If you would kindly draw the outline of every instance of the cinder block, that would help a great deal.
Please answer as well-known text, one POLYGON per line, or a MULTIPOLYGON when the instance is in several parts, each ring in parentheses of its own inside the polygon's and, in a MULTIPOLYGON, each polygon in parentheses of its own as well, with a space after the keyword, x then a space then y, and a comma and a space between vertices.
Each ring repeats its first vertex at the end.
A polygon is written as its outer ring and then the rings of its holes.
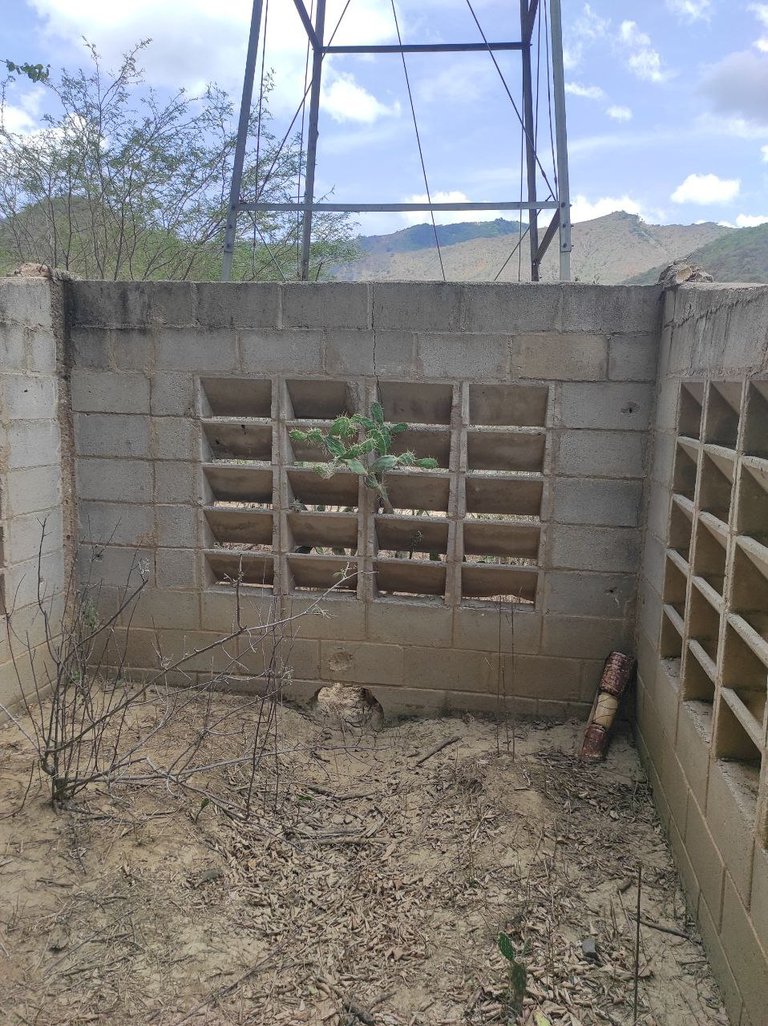
POLYGON ((504 692, 509 695, 559 702, 571 702, 580 700, 581 662, 577 659, 554 658, 549 656, 508 655, 503 657, 503 676, 504 692))
POLYGON ((656 429, 661 432, 677 433, 677 417, 679 394, 679 380, 665 375, 660 377, 655 419, 656 429))
POLYGON ((455 609, 454 620, 453 644, 455 648, 482 650, 490 652, 515 653, 533 655, 540 653, 542 618, 540 613, 530 610, 490 607, 486 610, 459 607, 455 609))
MULTIPOLYGON (((324 333, 318 329, 292 329, 281 331, 241 331, 240 336, 243 372, 262 375, 276 373, 303 375, 323 373, 324 333)), ((206 368, 221 373, 227 368, 220 366, 206 368)))
POLYGON ((663 771, 660 775, 669 807, 671 819, 675 824, 683 837, 685 834, 690 791, 685 775, 677 757, 672 750, 664 763, 663 771))
POLYGON ((685 838, 685 848, 692 865, 700 890, 712 915, 716 928, 720 927, 724 876, 724 863, 707 826, 701 808, 692 796, 688 805, 685 838))
POLYGON ((588 524, 596 526, 638 527, 642 496, 642 484, 638 481, 618 481, 606 479, 576 479, 556 478, 553 484, 554 499, 553 518, 561 523, 576 524, 588 524))
MULTIPOLYGON (((368 605, 366 614, 367 638, 372 641, 393 642, 409 645, 450 647, 452 632, 452 611, 449 607, 424 605, 416 608, 412 603, 389 602, 381 601, 368 605)), ((346 629, 343 634, 337 635, 346 638, 346 629)))
POLYGON ((196 373, 212 372, 223 373, 234 371, 238 365, 237 337, 235 332, 227 329, 207 330, 196 328, 181 329, 165 328, 155 335, 155 372, 162 372, 166 370, 189 371, 196 373))
MULTIPOLYGON (((286 630, 298 637, 313 639, 354 641, 367 639, 379 640, 366 634, 366 607, 361 603, 346 597, 329 595, 316 600, 292 595, 284 599, 281 618, 290 621, 286 626, 286 630)), ((394 636, 389 635, 386 640, 397 640, 394 636)))
POLYGON ((578 283, 565 286, 562 291, 561 326, 564 331, 602 332, 622 334, 635 334, 654 333, 661 328, 662 305, 659 301, 662 293, 660 286, 603 286, 578 283))
MULTIPOLYGON (((320 676, 325 680, 335 682, 346 682, 362 685, 372 683, 399 684, 403 679, 403 648, 399 645, 369 644, 354 644, 348 645, 338 641, 322 641, 320 676)), ((435 650, 414 650, 433 652, 435 650)))
POLYGON ((551 565, 557 569, 582 569, 590 571, 619 573, 624 572, 636 572, 639 560, 639 531, 627 528, 604 528, 598 531, 587 526, 573 526, 557 524, 551 528, 551 542, 552 548, 551 565))
POLYGON ((606 379, 608 366, 608 340, 606 336, 580 333, 567 334, 552 332, 517 334, 509 341, 511 378, 580 381, 591 381, 606 379))
POLYGON ((632 641, 628 625, 622 620, 610 620, 594 617, 570 617, 551 614, 544 618, 542 652, 548 656, 559 656, 583 659, 605 659, 610 652, 616 650, 631 651, 632 641))
POLYGON ((565 382, 562 387, 560 416, 562 425, 570 428, 627 431, 647 431, 653 407, 654 395, 653 385, 646 383, 600 382, 588 383, 565 382))
POLYGON ((641 580, 647 583, 658 595, 663 591, 665 556, 666 550, 661 541, 646 532, 644 539, 644 546, 642 551, 640 568, 641 580))
POLYGON ((150 455, 150 420, 149 416, 131 415, 117 415, 90 413, 76 413, 74 419, 75 448, 78 455, 117 458, 122 457, 147 459, 150 455))
POLYGON ((34 513, 29 515, 15 516, 8 518, 3 548, 5 561, 9 565, 37 558, 38 554, 60 553, 63 542, 63 528, 60 510, 55 509, 46 514, 34 513))
POLYGON ((139 547, 155 545, 155 527, 154 506, 148 505, 81 501, 79 508, 80 539, 83 544, 125 545, 139 547))
POLYGON ((432 379, 447 379, 466 378, 484 380, 507 380, 509 376, 509 342, 507 337, 498 335, 459 333, 454 334, 429 332, 419 335, 417 341, 417 365, 420 376, 432 379))
POLYGON ((655 333, 626 336, 618 335, 611 337, 609 347, 609 370, 608 375, 611 380, 640 381, 655 381, 659 346, 659 335, 655 333))
POLYGON ((10 374, 3 377, 0 387, 0 396, 6 421, 21 420, 45 420, 55 415, 58 401, 58 383, 56 379, 48 377, 37 377, 27 374, 10 374))
POLYGON ((19 278, 7 278, 0 283, 0 320, 34 328, 52 328, 51 282, 44 278, 19 278))
POLYGON ((139 327, 129 327, 109 330, 109 338, 112 356, 112 364, 120 371, 139 371, 150 376, 154 370, 154 335, 148 323, 139 327))
POLYGON ((282 284, 282 325, 288 328, 323 328, 327 329, 344 328, 366 329, 370 326, 369 303, 369 285, 361 282, 326 282, 318 284, 298 283, 282 284))
POLYGON ((768 994, 768 958, 757 937, 750 919, 729 875, 726 872, 723 896, 723 911, 721 933, 721 940, 743 999, 746 1011, 756 1022, 765 1017, 768 994))
POLYGON ((155 560, 156 578, 157 586, 163 589, 195 589, 199 588, 200 566, 200 560, 199 553, 193 549, 169 548, 160 548, 156 551, 155 560))
POLYGON ((154 458, 158 460, 169 460, 178 461, 199 459, 201 443, 198 424, 190 419, 178 417, 155 417, 152 421, 152 453, 154 458))
POLYGON ((632 574, 600 574, 577 571, 550 571, 545 575, 544 588, 544 613, 578 614, 587 609, 592 616, 632 620, 637 579, 632 574))
POLYGON ((216 283, 196 283, 196 320, 202 327, 209 328, 275 328, 279 327, 280 305, 280 286, 276 283, 216 283))
MULTIPOLYGON (((417 336, 415 332, 399 331, 374 330, 373 335, 374 340, 373 359, 376 373, 396 378, 412 379, 418 372, 417 349, 417 336)), ((329 345, 326 356, 327 361, 330 349, 329 345)))
POLYGON ((641 588, 638 596, 637 609, 637 624, 639 629, 650 637, 658 637, 659 626, 661 621, 662 607, 662 601, 660 595, 646 583, 641 588))
POLYGON ((57 348, 56 339, 53 332, 42 329, 29 329, 25 345, 25 355, 26 367, 31 373, 55 375, 57 362, 57 348))
POLYGON ((325 347, 325 365, 326 373, 342 377, 357 375, 368 375, 378 373, 374 366, 374 357, 375 333, 369 330, 336 328, 328 332, 325 347))
MULTIPOLYGON (((201 593, 201 625, 203 629, 216 631, 220 633, 231 633, 236 625, 237 613, 237 599, 235 588, 212 591, 206 590, 201 593)), ((255 630, 260 636, 266 633, 265 625, 273 624, 281 619, 278 598, 269 592, 260 595, 249 591, 240 593, 240 615, 242 625, 255 630)), ((292 625, 286 625, 283 632, 290 636, 294 631, 292 625)))
POLYGON ((108 330, 101 327, 87 327, 70 324, 68 347, 72 364, 79 367, 91 367, 103 369, 109 369, 112 365, 112 350, 108 330))
POLYGON ((195 592, 167 591, 147 588, 143 591, 139 598, 132 622, 138 627, 163 629, 168 628, 184 631, 195 630, 200 627, 200 610, 199 595, 195 592))
POLYGON ((643 478, 647 436, 641 432, 569 430, 560 432, 556 466, 557 472, 563 475, 628 479, 629 478, 643 478))
POLYGON ((33 332, 19 324, 0 321, 0 368, 3 374, 23 371, 27 367, 26 352, 30 338, 34 336, 33 332))
POLYGON ((714 759, 710 764, 710 772, 707 795, 706 820, 716 845, 722 856, 729 874, 739 894, 746 903, 750 900, 754 843, 754 825, 751 810, 744 808, 737 790, 727 778, 730 766, 714 759))
MULTIPOLYGON (((463 321, 466 328, 472 331, 505 332, 511 334, 533 332, 555 332, 561 329, 561 308, 564 286, 558 283, 472 283, 463 285, 463 321)), ((578 325, 572 330, 579 332, 585 329, 578 325)))
MULTIPOLYGON (((699 805, 703 809, 706 805, 710 752, 708 731, 687 702, 681 702, 677 716, 676 751, 692 791, 699 805)), ((659 667, 660 682, 665 679, 666 673, 663 664, 659 667)), ((666 685, 659 683, 658 690, 664 690, 666 685)), ((714 903, 710 902, 711 907, 715 907, 714 903)), ((666 690, 671 690, 667 685, 666 690)))
POLYGON ((8 469, 16 469, 46 466, 58 466, 61 460, 59 427, 56 419, 47 420, 15 421, 7 426, 7 444, 6 448, 8 469))
POLYGON ((519 718, 537 716, 537 704, 535 700, 518 699, 505 701, 497 695, 473 692, 447 691, 376 685, 370 688, 372 694, 381 703, 386 720, 407 716, 447 716, 457 713, 473 713, 511 720, 519 718))
POLYGON ((88 580, 98 587, 101 596, 102 584, 108 588, 123 589, 127 587, 132 591, 139 588, 144 580, 147 587, 154 587, 154 550, 118 545, 96 545, 82 544, 78 550, 78 572, 81 580, 88 580))
POLYGON ((68 304, 67 317, 72 326, 122 327, 128 325, 144 325, 148 319, 149 311, 148 285, 142 282, 122 283, 95 281, 72 281, 67 288, 68 304))
POLYGON ((165 460, 155 465, 154 470, 154 502, 159 503, 184 504, 198 504, 202 499, 203 490, 202 473, 199 465, 192 462, 177 462, 165 460))
POLYGON ((651 468, 651 479, 666 488, 671 487, 675 452, 675 435, 671 433, 656 431, 653 437, 653 456, 650 462, 651 468))
POLYGON ((160 374, 153 374, 151 380, 150 411, 154 417, 194 417, 196 413, 195 379, 191 374, 164 372, 160 374))
POLYGON ((158 545, 181 549, 195 548, 198 544, 198 538, 201 514, 196 507, 176 504, 174 505, 158 505, 154 506, 156 518, 156 538, 158 545))
POLYGON ((61 498, 61 473, 58 465, 11 470, 6 475, 6 492, 4 513, 6 517, 23 515, 29 513, 42 513, 59 505, 61 498))
POLYGON ((667 488, 658 484, 653 484, 650 489, 650 494, 646 519, 648 531, 658 539, 666 540, 668 533, 668 528, 671 494, 667 488))
POLYGON ((82 500, 94 500, 133 503, 151 503, 153 498, 153 467, 150 461, 113 459, 83 458, 76 460, 77 486, 78 497, 82 500))
MULTIPOLYGON (((376 330, 388 330, 461 331, 464 326, 462 319, 462 297, 465 287, 455 283, 403 283, 375 282, 372 286, 372 327, 376 330)), ((484 330, 473 325, 472 330, 484 330)))
POLYGON ((731 1024, 739 1024, 743 1005, 741 993, 735 979, 715 922, 703 896, 699 902, 698 915, 698 922, 704 946, 710 962, 710 966, 717 981, 722 1000, 731 1024))
POLYGON ((64 572, 62 552, 56 551, 8 567, 5 575, 6 595, 12 597, 14 610, 22 610, 25 606, 36 605, 40 594, 45 607, 50 604, 54 596, 61 592, 64 586, 64 572), (38 593, 38 577, 40 582, 40 590, 38 593))
POLYGON ((424 647, 408 646, 404 651, 404 682, 407 686, 425 689, 430 688, 441 691, 461 691, 496 692, 499 688, 498 656, 492 653, 451 650, 424 647))
POLYGON ((695 918, 699 900, 700 887, 685 843, 682 839, 676 826, 672 821, 669 825, 669 843, 682 885, 687 906, 695 918))
POLYGON ((753 926, 764 949, 768 952, 768 851, 758 845, 754 857, 750 909, 750 915, 753 926))

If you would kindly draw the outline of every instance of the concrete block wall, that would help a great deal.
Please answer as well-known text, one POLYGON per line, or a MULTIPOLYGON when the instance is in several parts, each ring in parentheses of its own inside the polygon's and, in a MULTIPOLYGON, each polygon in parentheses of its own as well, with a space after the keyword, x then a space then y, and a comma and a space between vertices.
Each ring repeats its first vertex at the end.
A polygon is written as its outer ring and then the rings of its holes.
POLYGON ((21 688, 34 700, 36 686, 44 688, 48 664, 42 618, 38 604, 38 569, 41 577, 40 596, 55 626, 60 609, 67 564, 68 512, 70 501, 62 471, 62 442, 59 417, 60 384, 57 352, 60 344, 61 308, 60 286, 40 278, 0 280, 0 615, 0 704, 12 709, 18 705, 21 688))
POLYGON ((768 286, 695 285, 666 295, 650 483, 650 499, 645 533, 638 609, 638 738, 659 811, 665 824, 692 910, 698 921, 733 1026, 753 1026, 766 1021, 768 998, 768 564, 768 286))
MULTIPOLYGON (((660 305, 656 288, 541 285, 328 284, 250 285, 72 282, 67 311, 81 539, 108 587, 123 584, 137 553, 150 574, 149 586, 133 621, 129 666, 139 671, 152 668, 158 636, 170 655, 204 644, 233 623, 234 593, 223 581, 243 565, 252 615, 294 614, 311 605, 339 571, 354 563, 355 580, 322 603, 327 616, 309 615, 293 622, 290 661, 297 697, 335 680, 364 685, 392 712, 499 708, 499 690, 514 698, 519 713, 558 716, 587 713, 606 652, 632 646, 647 431, 652 412, 660 305), (292 448, 290 426, 334 417, 346 405, 367 406, 381 398, 388 418, 423 424, 407 441, 441 458, 438 472, 392 476, 391 490, 401 507, 400 526, 424 538, 422 559, 403 560, 408 544, 394 537, 394 521, 373 517, 372 494, 340 474, 326 483, 301 465, 309 457, 292 448), (515 509, 511 524, 483 524, 505 509, 515 509), (505 593, 502 613, 491 596, 505 593)), ((261 655, 243 654, 241 685, 259 671, 261 655)))

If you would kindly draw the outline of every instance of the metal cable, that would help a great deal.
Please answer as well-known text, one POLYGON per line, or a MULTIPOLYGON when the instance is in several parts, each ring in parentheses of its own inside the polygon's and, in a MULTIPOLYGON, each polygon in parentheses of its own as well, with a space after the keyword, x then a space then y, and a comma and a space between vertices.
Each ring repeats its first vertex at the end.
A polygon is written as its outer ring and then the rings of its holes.
MULTIPOLYGON (((405 55, 402 49, 403 44, 394 0, 390 0, 398 40, 398 44, 401 48, 400 52, 414 128, 428 203, 432 204, 431 196, 420 136, 405 55)), ((430 208, 430 212, 436 248, 441 270, 442 280, 446 282, 446 277, 438 235, 434 211, 430 208)))
MULTIPOLYGON (((471 0, 466 0, 467 5, 499 76, 501 82, 521 126, 524 134, 528 137, 533 147, 533 142, 528 134, 522 117, 502 71, 474 10, 471 0)), ((534 150, 535 158, 545 182, 552 193, 552 187, 546 174, 546 172, 534 150)))
POLYGON ((530 229, 530 225, 521 234, 517 243, 494 278, 494 282, 499 280, 500 275, 502 274, 507 265, 519 249, 530 229))

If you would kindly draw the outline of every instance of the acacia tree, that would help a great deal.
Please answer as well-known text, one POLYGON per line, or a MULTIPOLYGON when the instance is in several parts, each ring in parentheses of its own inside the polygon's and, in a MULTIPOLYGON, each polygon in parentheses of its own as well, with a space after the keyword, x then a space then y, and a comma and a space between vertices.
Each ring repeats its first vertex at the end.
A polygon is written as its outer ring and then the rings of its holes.
MULTIPOLYGON (((145 86, 138 58, 150 41, 144 40, 126 54, 116 72, 106 71, 94 46, 86 43, 91 67, 44 80, 58 110, 46 115, 41 130, 27 134, 9 131, 0 105, 0 273, 25 260, 65 268, 79 276, 112 279, 216 279, 219 274, 236 132, 233 105, 227 93, 212 84, 198 97, 181 90, 168 101, 145 86)), ((232 277, 247 280, 296 276, 297 215, 260 213, 241 217, 232 277)), ((297 137, 281 147, 269 128, 267 105, 260 104, 261 137, 257 155, 252 145, 244 171, 243 194, 281 203, 295 198, 302 156, 297 137)), ((314 222, 312 276, 319 276, 333 260, 348 255, 352 228, 348 218, 329 214, 314 222)), ((259 112, 254 112, 251 137, 255 138, 259 112)))

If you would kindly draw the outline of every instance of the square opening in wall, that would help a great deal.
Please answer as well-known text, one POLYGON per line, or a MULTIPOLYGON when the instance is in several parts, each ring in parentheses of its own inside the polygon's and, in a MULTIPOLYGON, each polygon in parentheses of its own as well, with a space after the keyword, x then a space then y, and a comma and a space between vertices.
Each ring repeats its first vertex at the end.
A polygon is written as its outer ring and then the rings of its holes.
POLYGON ((714 458, 709 452, 705 452, 702 460, 701 482, 699 492, 699 509, 710 513, 724 524, 729 523, 734 468, 734 464, 729 461, 724 461, 714 458))
POLYGON ((768 545, 768 462, 756 457, 743 457, 741 468, 736 524, 739 534, 747 535, 764 545, 768 545))
POLYGON ((348 557, 357 555, 358 547, 358 518, 355 512, 317 511, 292 511, 287 514, 288 537, 286 543, 287 550, 294 553, 307 555, 313 553, 348 557))
POLYGON ((454 390, 452 385, 409 382, 380 381, 379 386, 379 395, 386 421, 394 423, 404 422, 410 425, 450 425, 453 406, 454 390))
POLYGON ((530 431, 509 432, 490 429, 470 429, 467 436, 468 456, 468 465, 470 470, 495 470, 507 472, 539 472, 543 471, 546 442, 546 433, 538 431, 530 431))
POLYGON ((218 547, 243 551, 273 551, 273 512, 263 509, 255 509, 233 505, 214 506, 204 509, 207 524, 210 531, 211 543, 208 547, 218 547))
POLYGON ((428 511, 435 516, 448 516, 451 479, 449 475, 439 471, 409 470, 393 472, 387 475, 385 482, 389 499, 395 513, 408 516, 419 516, 428 511))
POLYGON ((253 421, 225 419, 203 421, 204 440, 208 451, 206 455, 208 459, 263 462, 268 464, 272 463, 272 422, 262 424, 253 421))
POLYGON ((539 478, 514 478, 468 473, 466 477, 466 506, 468 514, 499 514, 508 516, 540 517, 543 490, 543 481, 539 478))
POLYGON ((681 555, 687 562, 689 559, 691 543, 693 508, 689 503, 681 504, 676 497, 673 497, 670 514, 669 537, 668 541, 669 547, 681 555))
POLYGON ((682 620, 685 614, 685 609, 687 582, 687 577, 677 565, 673 559, 667 556, 666 561, 663 594, 664 603, 672 608, 682 620))
POLYGON ((705 580, 718 594, 722 595, 725 575, 727 537, 709 529, 701 516, 697 523, 694 562, 694 573, 705 580))
POLYGON ((682 625, 677 617, 667 609, 663 609, 660 637, 660 654, 668 674, 673 679, 679 678, 683 644, 681 632, 682 625))
POLYGON ((706 718, 711 717, 715 693, 715 685, 705 666, 697 656, 696 650, 689 647, 686 656, 682 684, 682 696, 684 701, 697 704, 697 711, 706 718))
POLYGON ((294 512, 340 512, 345 513, 356 512, 358 508, 359 490, 361 486, 358 475, 350 471, 340 471, 327 478, 308 468, 288 469, 287 475, 288 485, 287 508, 294 512))
POLYGON ((728 689, 739 701, 743 707, 744 713, 742 720, 747 715, 751 717, 750 730, 755 737, 763 738, 765 729, 766 699, 768 692, 768 669, 729 622, 726 628, 723 668, 723 687, 728 689))
POLYGON ((715 756, 722 763, 727 763, 726 773, 730 783, 735 789, 737 798, 743 803, 742 807, 753 817, 758 796, 762 759, 761 752, 730 705, 721 697, 718 708, 715 743, 715 756))
POLYGON ((465 564, 525 566, 536 565, 538 560, 540 536, 541 531, 539 524, 509 523, 502 520, 485 519, 466 521, 463 526, 463 544, 465 564))
POLYGON ((743 542, 739 540, 735 550, 732 577, 730 606, 764 641, 768 642, 768 567, 764 565, 763 558, 768 559, 768 553, 763 546, 751 545, 748 539, 743 542))
POLYGON ((218 417, 249 418, 270 419, 272 414, 272 385, 269 379, 206 378, 201 380, 203 407, 203 416, 218 417))
POLYGON ((768 458, 768 380, 753 380, 748 387, 746 414, 746 421, 743 447, 746 454, 768 458))
POLYGON ((358 569, 357 560, 350 560, 332 555, 308 554, 292 554, 287 557, 287 561, 290 578, 291 589, 295 591, 328 591, 332 588, 338 592, 356 592, 358 580, 358 569))
POLYGON ((233 587, 238 584, 247 588, 254 588, 272 591, 274 579, 274 561, 272 556, 258 552, 228 552, 224 550, 205 551, 206 564, 213 583, 233 587))
POLYGON ((405 517, 383 514, 375 517, 375 530, 376 552, 379 557, 386 557, 418 562, 444 563, 446 559, 448 540, 448 521, 443 518, 434 518, 426 516, 415 516, 405 517))
POLYGON ((710 382, 708 392, 705 433, 705 441, 726 447, 735 448, 737 444, 742 392, 742 382, 710 382))
POLYGON ((678 434, 696 439, 700 439, 704 386, 704 382, 685 382, 681 384, 680 391, 678 414, 678 434))
POLYGON ((691 501, 694 501, 697 475, 697 462, 678 439, 676 447, 673 482, 673 489, 675 493, 681 495, 691 501))
POLYGON ((719 636, 720 614, 695 585, 691 588, 688 632, 689 638, 697 641, 713 664, 717 662, 719 636))
POLYGON ((476 565, 463 564, 461 570, 461 586, 462 600, 502 603, 506 605, 516 605, 531 606, 535 604, 538 576, 536 571, 512 566, 476 565))
POLYGON ((449 431, 427 426, 421 426, 393 435, 391 449, 392 454, 400 455, 406 452, 412 452, 417 459, 430 458, 435 459, 439 468, 448 469, 450 465, 451 445, 451 435, 449 431))
POLYGON ((236 504, 236 508, 252 508, 272 509, 273 481, 271 469, 223 463, 204 464, 204 474, 212 502, 217 505, 221 503, 236 504))
POLYGON ((469 389, 470 411, 470 423, 474 426, 496 425, 501 426, 537 426, 542 427, 546 426, 549 391, 546 386, 499 385, 471 384, 469 389))
POLYGON ((356 386, 346 381, 319 379, 294 379, 286 381, 288 408, 285 415, 287 420, 324 420, 331 421, 342 414, 350 415, 362 410, 362 399, 356 386))
POLYGON ((444 563, 419 560, 399 559, 375 559, 373 564, 376 592, 378 596, 402 597, 429 596, 444 596, 446 581, 446 568, 444 563))

